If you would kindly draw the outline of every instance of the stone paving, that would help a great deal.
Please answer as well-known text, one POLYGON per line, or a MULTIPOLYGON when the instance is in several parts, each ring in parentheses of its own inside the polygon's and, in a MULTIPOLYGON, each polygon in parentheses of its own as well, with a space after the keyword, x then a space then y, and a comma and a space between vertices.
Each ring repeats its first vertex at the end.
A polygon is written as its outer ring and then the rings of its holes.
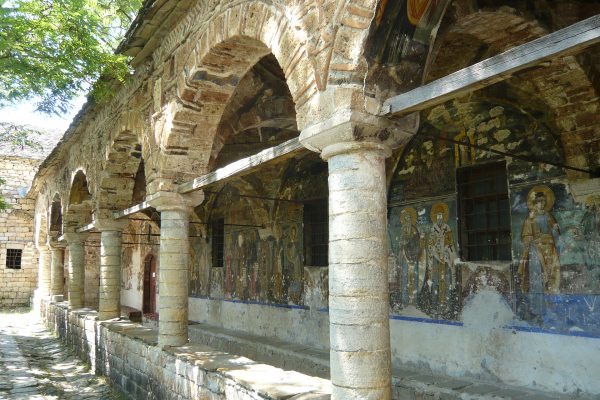
POLYGON ((17 399, 40 400, 61 399, 73 400, 84 399, 112 399, 116 400, 127 399, 119 391, 110 387, 105 378, 97 376, 90 372, 89 367, 83 363, 43 326, 35 314, 26 310, 14 312, 0 310, 0 400, 17 399))

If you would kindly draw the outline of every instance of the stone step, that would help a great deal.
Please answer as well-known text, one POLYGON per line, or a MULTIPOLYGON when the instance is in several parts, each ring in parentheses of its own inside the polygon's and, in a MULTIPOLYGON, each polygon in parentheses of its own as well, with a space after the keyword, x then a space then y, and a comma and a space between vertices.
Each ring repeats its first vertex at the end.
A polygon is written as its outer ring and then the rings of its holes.
MULTIPOLYGON (((275 338, 264 337, 228 330, 223 328, 200 323, 195 323, 189 326, 190 342, 205 345, 215 349, 242 356, 287 370, 291 370, 323 378, 329 378, 329 351, 291 343, 275 338)), ((393 398, 399 400, 520 400, 594 400, 599 398, 580 394, 566 394, 550 393, 514 387, 498 383, 494 383, 436 375, 402 367, 393 369, 393 398)))

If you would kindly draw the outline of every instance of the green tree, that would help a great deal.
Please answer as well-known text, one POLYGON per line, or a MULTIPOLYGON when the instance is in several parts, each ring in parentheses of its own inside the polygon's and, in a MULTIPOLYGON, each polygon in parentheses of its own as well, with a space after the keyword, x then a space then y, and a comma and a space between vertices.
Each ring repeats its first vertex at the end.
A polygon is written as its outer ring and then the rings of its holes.
POLYGON ((113 79, 124 80, 129 71, 125 56, 114 54, 114 50, 139 8, 142 0, 0 0, 0 107, 34 98, 40 99, 37 105, 39 110, 48 113, 63 113, 68 109, 69 103, 75 96, 91 89, 97 93, 102 93, 102 83, 113 79))

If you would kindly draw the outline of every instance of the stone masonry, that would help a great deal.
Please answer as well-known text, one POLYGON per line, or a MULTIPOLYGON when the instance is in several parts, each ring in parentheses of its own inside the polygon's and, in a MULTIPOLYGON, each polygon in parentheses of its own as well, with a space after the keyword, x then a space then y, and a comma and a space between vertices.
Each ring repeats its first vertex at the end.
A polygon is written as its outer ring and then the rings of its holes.
POLYGON ((600 241, 599 192, 595 189, 573 202, 574 188, 592 183, 598 165, 597 70, 588 65, 598 50, 591 47, 585 57, 564 56, 440 106, 400 117, 386 114, 382 103, 391 96, 450 73, 599 12, 600 7, 585 1, 570 2, 567 9, 538 0, 524 8, 495 5, 490 2, 398 2, 367 0, 225 0, 149 0, 117 51, 131 58, 132 76, 124 83, 114 83, 115 93, 107 102, 88 102, 51 156, 42 163, 28 195, 36 214, 25 229, 40 250, 38 285, 40 296, 50 293, 50 230, 61 231, 68 269, 68 304, 48 304, 49 323, 97 370, 138 398, 291 398, 305 392, 309 398, 331 392, 331 399, 391 399, 393 366, 408 366, 456 377, 472 377, 554 392, 600 394, 599 382, 584 376, 588 368, 600 370, 592 349, 600 349, 600 333, 582 330, 579 321, 595 330, 600 324, 595 306, 600 288, 600 256, 585 250, 600 241), (189 320, 271 337, 329 351, 331 383, 302 377, 301 391, 293 373, 188 345, 189 320), (487 196, 456 197, 466 187, 457 177, 468 170, 475 176, 491 165, 498 170, 498 190, 493 221, 466 234, 467 222, 483 212, 466 212, 468 201, 484 202, 487 196), (118 319, 121 305, 132 308, 131 296, 158 319, 158 333, 118 319), (560 375, 545 361, 562 359, 568 353, 560 375), (467 250, 490 249, 490 255, 469 259, 467 250), (137 288, 123 304, 123 293, 135 279, 137 288), (62 218, 61 230, 51 225, 58 211, 62 218), (545 252, 544 261, 534 254, 538 245, 545 252), (553 288, 545 283, 550 272, 555 278, 553 288), (567 304, 581 320, 565 314, 567 304), (312 287, 306 286, 305 274, 312 274, 312 287))
POLYGON ((259 400, 308 399, 329 399, 330 384, 327 380, 308 376, 292 371, 286 371, 204 346, 194 345, 161 348, 157 346, 157 332, 128 321, 98 321, 97 312, 87 309, 70 312, 66 303, 43 303, 43 315, 47 316, 46 325, 58 334, 63 341, 73 347, 80 358, 89 364, 95 373, 107 376, 111 382, 136 399, 179 399, 183 398, 259 400))
POLYGON ((58 139, 56 132, 46 132, 46 136, 39 140, 39 147, 23 148, 6 143, 0 144, 0 176, 5 182, 0 188, 0 194, 8 205, 8 209, 0 211, 0 307, 8 307, 29 305, 34 290, 37 286, 38 262, 38 253, 33 229, 34 221, 35 200, 26 196, 41 161, 50 151, 58 139), (6 269, 6 259, 7 249, 21 250, 21 269, 6 269))

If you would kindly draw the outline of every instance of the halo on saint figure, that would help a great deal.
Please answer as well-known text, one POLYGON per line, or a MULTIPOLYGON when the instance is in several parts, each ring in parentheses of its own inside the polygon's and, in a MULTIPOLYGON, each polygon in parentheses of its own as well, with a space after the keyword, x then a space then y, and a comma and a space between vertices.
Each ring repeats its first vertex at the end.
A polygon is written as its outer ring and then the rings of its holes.
POLYGON ((534 211, 535 207, 536 198, 545 197, 545 202, 544 211, 549 212, 552 208, 554 204, 555 198, 553 191, 549 187, 545 185, 537 185, 531 188, 527 196, 527 205, 530 211, 534 211))
POLYGON ((414 207, 407 207, 403 209, 402 209, 400 213, 400 221, 403 226, 407 215, 410 215, 411 219, 411 223, 412 225, 416 225, 417 217, 417 213, 414 207))
POLYGON ((449 215, 449 209, 447 204, 443 203, 434 203, 431 208, 430 217, 433 223, 437 223, 437 215, 441 213, 442 215, 443 220, 445 223, 448 221, 449 215))

